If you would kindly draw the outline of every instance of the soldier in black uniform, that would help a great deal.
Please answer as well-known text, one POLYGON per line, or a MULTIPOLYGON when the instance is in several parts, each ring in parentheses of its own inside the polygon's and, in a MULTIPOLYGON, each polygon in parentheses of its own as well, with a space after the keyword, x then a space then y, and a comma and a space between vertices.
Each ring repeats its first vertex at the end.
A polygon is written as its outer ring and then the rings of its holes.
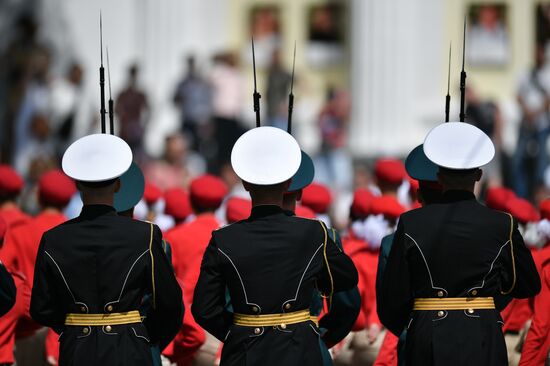
POLYGON ((324 225, 316 220, 310 220, 288 215, 282 209, 283 195, 289 185, 289 180, 296 172, 300 164, 300 149, 294 138, 282 130, 271 127, 258 127, 244 134, 235 144, 231 157, 233 168, 251 195, 253 207, 249 218, 215 231, 204 255, 199 279, 195 290, 192 311, 196 322, 224 343, 221 365, 254 365, 317 366, 322 364, 319 342, 319 330, 309 312, 314 286, 329 297, 335 292, 354 288, 357 283, 357 272, 352 262, 331 240, 324 225), (234 314, 224 308, 226 287, 230 293, 234 314))
POLYGON ((379 291, 379 316, 383 324, 397 336, 407 327, 406 364, 411 366, 452 365, 486 366, 507 365, 506 349, 501 328, 499 297, 503 294, 518 298, 532 297, 540 291, 540 280, 530 253, 525 246, 515 220, 508 214, 492 210, 477 202, 473 193, 475 182, 481 178, 481 167, 489 162, 494 155, 494 147, 490 139, 478 128, 461 122, 441 124, 428 134, 423 147, 426 156, 439 167, 438 178, 443 187, 442 202, 404 213, 400 219, 379 291))
POLYGON ((60 334, 60 366, 70 365, 87 366, 152 365, 150 344, 158 344, 162 350, 171 340, 181 325, 183 314, 181 290, 161 246, 162 237, 159 228, 152 224, 117 215, 113 206, 114 193, 120 188, 119 177, 129 168, 132 158, 131 149, 122 139, 111 135, 100 134, 87 136, 75 142, 67 150, 63 158, 63 171, 77 181, 84 205, 80 216, 48 231, 43 236, 38 250, 30 311, 32 316, 38 323, 52 328, 60 334), (151 308, 142 320, 138 311, 142 299, 148 293, 152 295, 151 308))

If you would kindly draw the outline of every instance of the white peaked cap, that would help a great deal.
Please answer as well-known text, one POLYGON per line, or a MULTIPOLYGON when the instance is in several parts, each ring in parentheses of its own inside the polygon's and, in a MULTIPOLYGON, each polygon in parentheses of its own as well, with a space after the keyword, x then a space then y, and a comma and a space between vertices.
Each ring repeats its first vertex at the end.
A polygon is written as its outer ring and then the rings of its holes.
POLYGON ((231 163, 235 172, 242 180, 253 184, 262 185, 269 185, 281 183, 293 177, 299 168, 301 160, 301 150, 296 140, 290 134, 278 128, 265 126, 255 128, 245 133, 238 139, 233 147, 231 155, 231 163))
POLYGON ((492 160, 495 154, 495 148, 490 138, 480 129, 470 124, 462 122, 449 122, 438 125, 428 133, 423 146, 424 152, 430 161, 441 167, 458 170, 464 170, 478 168, 484 166, 492 160))
POLYGON ((62 159, 62 169, 68 176, 76 180, 87 182, 98 182, 105 181, 119 177, 128 170, 132 162, 132 152, 128 144, 123 140, 116 136, 108 134, 93 134, 81 138, 70 145, 65 152, 62 159))

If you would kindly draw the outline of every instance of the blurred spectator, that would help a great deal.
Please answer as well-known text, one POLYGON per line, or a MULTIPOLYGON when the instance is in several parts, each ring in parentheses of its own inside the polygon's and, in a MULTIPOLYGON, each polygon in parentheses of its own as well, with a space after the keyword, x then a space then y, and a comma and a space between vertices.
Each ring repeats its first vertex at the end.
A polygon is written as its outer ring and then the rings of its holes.
POLYGON ((214 64, 211 74, 211 83, 213 90, 213 106, 214 124, 217 150, 213 161, 209 169, 217 173, 223 163, 229 161, 231 150, 235 142, 244 131, 239 120, 241 109, 244 104, 244 94, 245 86, 243 77, 241 71, 237 68, 235 56, 231 53, 224 53, 214 56, 214 64))
POLYGON ((467 43, 468 47, 467 52, 469 62, 476 65, 503 65, 509 60, 509 40, 508 31, 505 26, 505 7, 493 4, 483 4, 478 7, 471 26, 468 31, 467 38, 467 43))
POLYGON ((146 181, 158 186, 161 191, 176 187, 187 187, 191 179, 202 174, 206 171, 206 164, 203 158, 195 152, 189 150, 188 142, 184 135, 178 133, 168 136, 165 141, 165 150, 162 159, 151 162, 145 167, 144 172, 146 181))
POLYGON ((519 127, 517 146, 513 160, 514 176, 515 176, 514 189, 519 196, 526 198, 532 198, 539 187, 543 185, 543 172, 548 163, 548 155, 546 149, 546 145, 549 132, 550 80, 544 47, 540 45, 536 47, 535 66, 520 81, 517 98, 521 111, 521 121, 519 127))
POLYGON ((84 73, 81 65, 77 62, 73 62, 68 69, 65 77, 56 79, 52 84, 52 123, 54 127, 54 135, 57 140, 56 148, 58 156, 61 156, 68 145, 80 137, 90 133, 97 121, 95 117, 94 108, 95 103, 91 99, 84 89, 84 73))
POLYGON ((352 189, 353 171, 351 157, 346 148, 347 142, 348 125, 350 114, 350 97, 348 92, 344 90, 335 90, 331 89, 328 93, 328 98, 320 113, 318 122, 321 136, 321 151, 315 162, 316 174, 316 179, 332 187, 337 191, 352 189))
POLYGON ((30 166, 31 161, 36 157, 54 156, 55 153, 54 144, 51 137, 52 133, 52 129, 50 117, 51 113, 51 90, 49 73, 50 61, 50 52, 46 49, 40 48, 35 51, 30 61, 29 73, 29 80, 26 86, 24 94, 19 107, 15 122, 15 147, 14 164, 16 169, 24 176, 26 176, 30 166))
POLYGON ((499 108, 494 102, 489 100, 485 101, 478 96, 475 90, 471 87, 466 87, 466 121, 479 128, 489 136, 493 142, 496 150, 494 159, 488 165, 483 168, 483 180, 487 182, 489 186, 498 186, 502 185, 501 172, 502 135, 503 125, 502 117, 499 108))
POLYGON ((288 105, 287 102, 287 98, 290 90, 291 76, 282 66, 280 56, 280 51, 276 49, 273 53, 270 66, 268 71, 267 90, 266 94, 268 123, 270 125, 281 128, 286 130, 288 117, 287 112, 288 105))
POLYGON ((119 120, 120 131, 119 136, 127 142, 132 149, 135 158, 139 161, 143 158, 144 151, 142 142, 144 133, 149 116, 149 106, 146 94, 139 88, 138 83, 139 67, 135 64, 130 66, 128 73, 128 82, 126 87, 119 95, 116 100, 115 111, 119 120))
POLYGON ((4 162, 11 162, 15 154, 16 118, 20 111, 20 105, 26 93, 26 86, 31 76, 33 65, 32 59, 34 58, 37 51, 42 48, 36 38, 38 27, 32 15, 24 13, 17 19, 14 32, 15 36, 5 51, 0 57, 0 124, 1 130, 0 137, 1 157, 4 162))
MULTIPOLYGON (((281 47, 281 29, 280 8, 276 5, 266 4, 256 6, 251 9, 250 18, 250 31, 254 38, 256 62, 257 67, 263 69, 269 66, 274 52, 281 47)), ((242 57, 249 62, 250 66, 252 63, 252 51, 250 46, 247 42, 241 53, 242 57)))
POLYGON ((335 20, 335 7, 331 5, 324 5, 317 7, 312 10, 310 25, 310 33, 309 37, 312 41, 332 43, 338 42, 341 40, 335 20))
POLYGON ((205 125, 209 122, 211 115, 212 93, 211 88, 207 81, 197 71, 194 55, 186 58, 187 72, 182 81, 178 83, 173 99, 174 103, 179 107, 181 114, 181 125, 182 131, 190 140, 192 149, 198 151, 202 141, 201 136, 205 125))

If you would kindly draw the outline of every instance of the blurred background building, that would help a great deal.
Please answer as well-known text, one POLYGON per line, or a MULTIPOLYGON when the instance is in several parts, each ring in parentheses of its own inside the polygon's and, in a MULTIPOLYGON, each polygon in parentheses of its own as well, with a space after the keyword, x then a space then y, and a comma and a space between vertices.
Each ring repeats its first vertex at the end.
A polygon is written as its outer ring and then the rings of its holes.
POLYGON ((464 16, 468 19, 466 66, 468 74, 470 122, 485 126, 486 132, 493 136, 502 154, 493 179, 518 185, 518 191, 543 179, 546 163, 546 133, 548 121, 537 122, 533 138, 525 138, 525 154, 514 162, 525 108, 541 102, 546 114, 550 78, 546 77, 547 41, 550 37, 550 2, 531 0, 333 0, 277 0, 116 0, 7 0, 0 3, 0 109, 2 160, 13 163, 24 174, 31 174, 31 167, 49 162, 37 162, 32 157, 57 156, 74 138, 99 129, 99 14, 102 9, 104 46, 108 47, 113 95, 116 103, 118 133, 131 143, 139 161, 166 156, 168 137, 181 131, 194 168, 222 172, 231 143, 242 131, 255 125, 252 104, 253 89, 250 38, 255 38, 263 123, 284 128, 294 44, 297 48, 296 59, 294 133, 305 150, 316 156, 319 179, 349 189, 353 182, 352 163, 370 162, 378 156, 403 156, 422 141, 427 131, 444 120, 448 47, 452 41, 451 90, 451 120, 458 120, 459 76, 462 54, 462 27, 464 16), (523 169, 525 156, 532 157, 532 176, 514 183, 514 169, 523 169), (540 84, 529 76, 542 69, 540 84))

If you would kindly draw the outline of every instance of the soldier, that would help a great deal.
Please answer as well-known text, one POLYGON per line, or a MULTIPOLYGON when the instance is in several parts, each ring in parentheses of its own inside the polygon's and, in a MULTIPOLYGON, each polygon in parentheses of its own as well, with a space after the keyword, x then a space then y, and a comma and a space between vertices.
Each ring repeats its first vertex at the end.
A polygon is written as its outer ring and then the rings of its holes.
POLYGON ((115 192, 121 187, 119 178, 130 166, 133 156, 129 147, 122 139, 111 135, 97 134, 83 137, 72 144, 64 154, 62 164, 64 172, 75 180, 84 204, 80 216, 48 231, 42 237, 37 256, 30 312, 34 320, 53 329, 60 334, 60 365, 152 365, 150 345, 157 344, 161 350, 167 345, 176 333, 182 320, 183 310, 181 299, 181 291, 162 248, 160 230, 155 225, 116 215, 113 205, 115 192), (143 296, 148 293, 152 294, 151 307, 143 321, 138 310, 143 296))
POLYGON ((517 228, 517 222, 508 214, 491 210, 477 202, 473 193, 475 184, 482 176, 480 167, 490 162, 494 155, 494 147, 489 137, 476 127, 462 122, 451 122, 437 126, 427 136, 423 149, 428 159, 439 166, 438 179, 443 187, 441 202, 405 213, 400 218, 380 287, 378 312, 383 324, 398 337, 407 328, 406 365, 507 365, 505 342, 500 328, 499 303, 495 298, 501 293, 517 298, 531 297, 540 291, 540 280, 532 258, 517 228))
POLYGON ((321 222, 287 215, 282 209, 283 197, 289 186, 290 180, 299 168, 301 157, 300 149, 296 141, 290 134, 274 127, 258 127, 242 135, 233 147, 231 158, 233 168, 252 198, 252 210, 250 218, 225 227, 214 232, 203 258, 200 275, 195 291, 192 311, 197 323, 224 343, 220 365, 296 365, 305 366, 322 364, 318 328, 309 315, 314 285, 330 299, 334 292, 351 289, 357 285, 357 272, 352 262, 328 236, 327 229, 321 222), (228 311, 225 306, 225 291, 227 287, 234 312, 228 311))

